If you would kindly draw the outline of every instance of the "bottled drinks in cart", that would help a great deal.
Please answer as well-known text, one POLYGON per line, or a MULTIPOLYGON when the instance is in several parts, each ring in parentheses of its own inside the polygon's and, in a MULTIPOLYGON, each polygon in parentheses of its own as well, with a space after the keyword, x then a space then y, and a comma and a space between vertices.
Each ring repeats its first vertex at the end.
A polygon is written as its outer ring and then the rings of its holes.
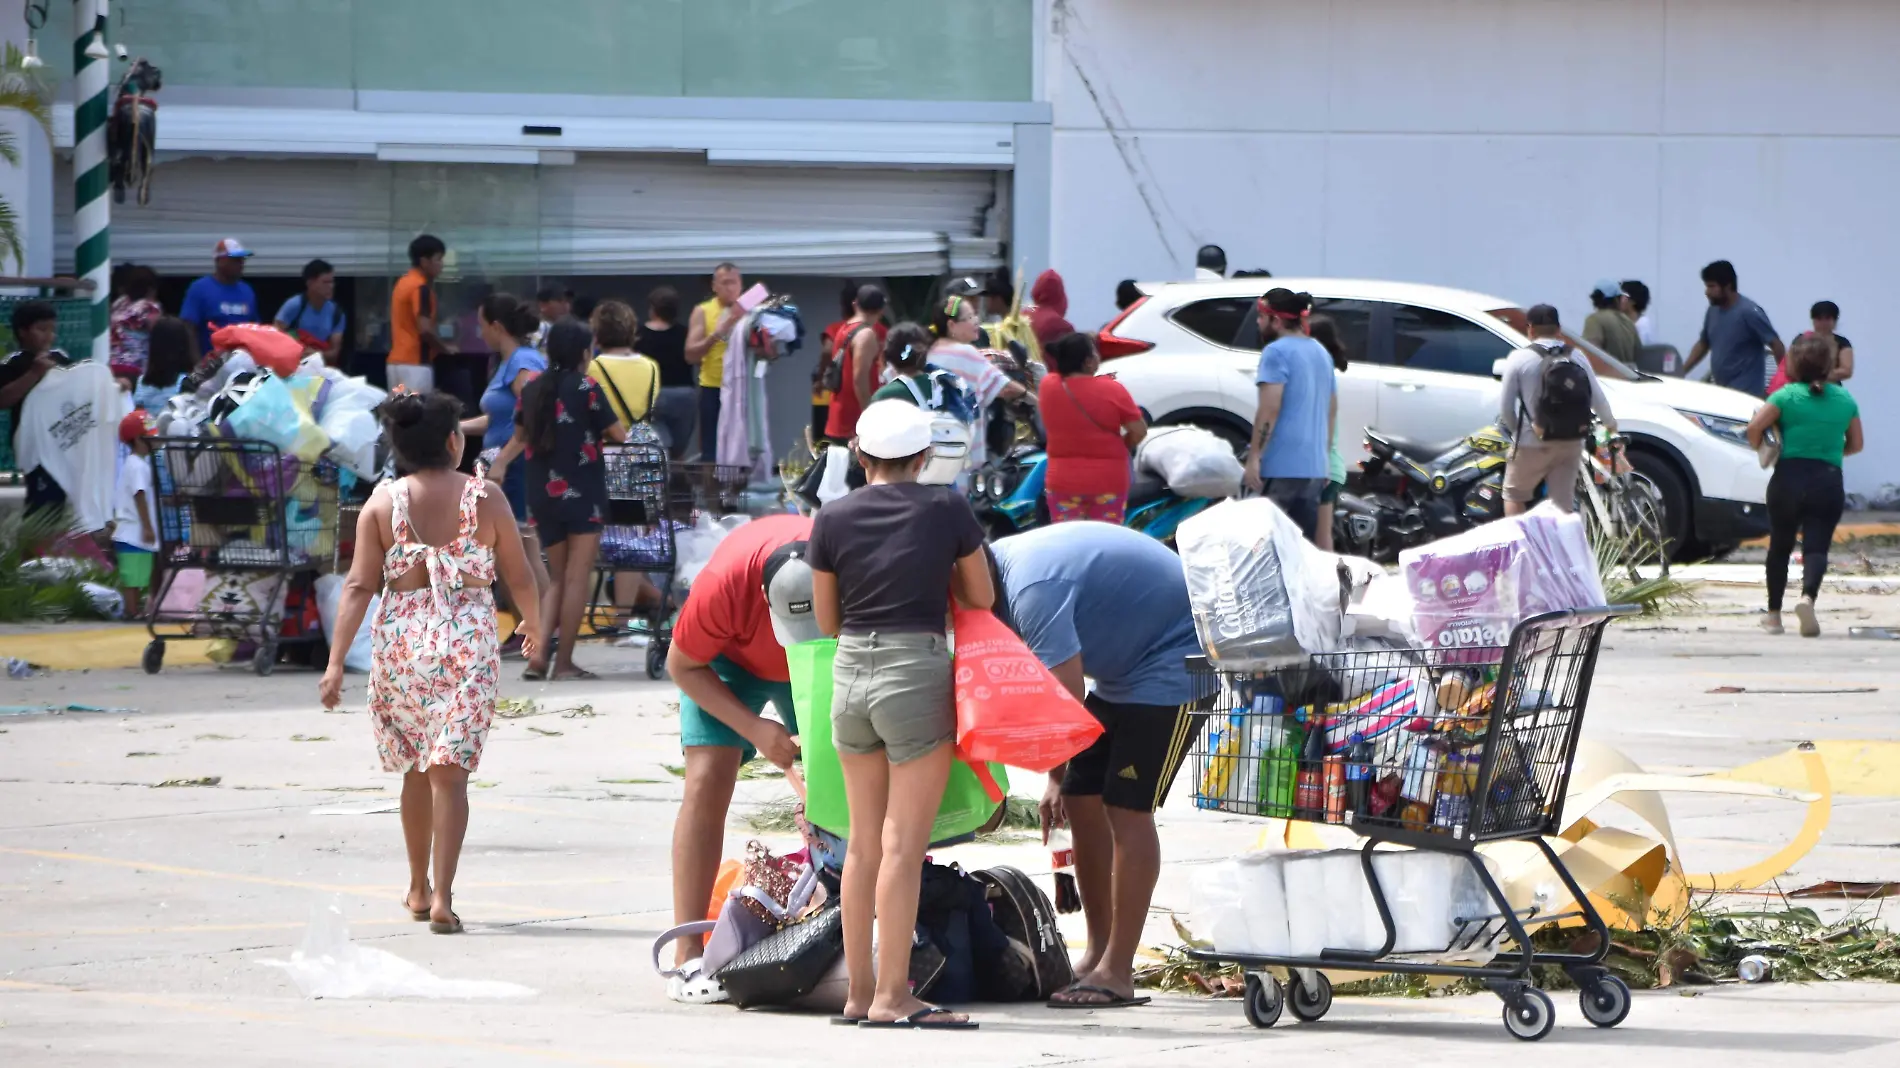
POLYGON ((1326 808, 1325 783, 1326 737, 1325 725, 1316 708, 1306 724, 1306 733, 1299 763, 1296 787, 1296 818, 1317 822, 1324 820, 1326 808))
POLYGON ((1346 801, 1347 797, 1345 759, 1339 753, 1323 757, 1323 773, 1326 821, 1330 823, 1345 823, 1346 801))
POLYGON ((1355 733, 1350 736, 1345 762, 1345 776, 1346 808, 1354 821, 1364 820, 1372 815, 1372 770, 1373 747, 1361 733, 1355 733))

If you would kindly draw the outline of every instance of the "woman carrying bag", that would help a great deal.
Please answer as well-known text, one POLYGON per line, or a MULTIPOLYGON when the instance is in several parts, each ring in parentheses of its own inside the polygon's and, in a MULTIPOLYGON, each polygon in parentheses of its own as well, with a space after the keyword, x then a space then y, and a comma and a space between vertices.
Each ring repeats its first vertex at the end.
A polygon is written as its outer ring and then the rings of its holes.
POLYGON ((1052 341, 1045 350, 1055 368, 1039 383, 1038 402, 1046 432, 1048 461, 1045 493, 1052 521, 1097 520, 1119 525, 1123 523, 1130 484, 1130 455, 1148 433, 1140 410, 1125 387, 1115 380, 1095 376, 1101 360, 1089 335, 1072 332, 1052 341))
POLYGON ((1864 440, 1856 401, 1842 386, 1829 380, 1835 364, 1835 347, 1832 339, 1812 334, 1798 338, 1785 360, 1791 382, 1771 395, 1746 427, 1749 443, 1761 450, 1768 430, 1778 429, 1781 443, 1766 497, 1771 529, 1766 564, 1769 605, 1761 625, 1769 634, 1784 634, 1781 616, 1789 562, 1798 532, 1802 542, 1804 570, 1802 596, 1795 609, 1802 637, 1820 636, 1814 605, 1826 570, 1833 535, 1844 511, 1843 459, 1862 451, 1864 440))

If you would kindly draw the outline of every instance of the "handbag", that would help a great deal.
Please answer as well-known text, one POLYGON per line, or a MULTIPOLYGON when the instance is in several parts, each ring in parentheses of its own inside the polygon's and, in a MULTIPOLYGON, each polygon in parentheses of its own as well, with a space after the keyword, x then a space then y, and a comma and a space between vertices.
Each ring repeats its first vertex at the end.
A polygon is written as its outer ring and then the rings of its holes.
POLYGON ((739 1007, 786 1004, 813 991, 843 951, 842 916, 840 907, 827 907, 806 920, 783 929, 750 947, 713 974, 729 994, 729 1000, 739 1007))

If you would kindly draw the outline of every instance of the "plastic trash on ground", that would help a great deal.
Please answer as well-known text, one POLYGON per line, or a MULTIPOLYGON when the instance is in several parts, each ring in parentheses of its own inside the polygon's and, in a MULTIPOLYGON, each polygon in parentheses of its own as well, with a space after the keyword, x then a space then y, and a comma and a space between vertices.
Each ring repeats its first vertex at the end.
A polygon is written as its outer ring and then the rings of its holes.
POLYGON ((1194 425, 1153 429, 1137 449, 1135 457, 1136 468, 1161 478, 1173 494, 1185 498, 1230 498, 1240 495, 1243 473, 1242 466, 1227 442, 1211 432, 1194 425))
POLYGON ((390 952, 353 943, 338 900, 316 903, 302 943, 288 961, 262 960, 262 964, 283 969, 307 998, 498 998, 530 996, 536 991, 519 984, 495 980, 444 979, 390 952))

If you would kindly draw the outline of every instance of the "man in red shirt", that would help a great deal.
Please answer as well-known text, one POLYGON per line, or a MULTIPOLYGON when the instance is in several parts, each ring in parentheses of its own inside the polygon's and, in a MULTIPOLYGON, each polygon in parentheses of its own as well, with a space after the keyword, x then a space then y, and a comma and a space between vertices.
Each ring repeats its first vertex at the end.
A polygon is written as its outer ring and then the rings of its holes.
MULTIPOLYGON (((740 765, 760 754, 779 767, 788 770, 799 755, 787 662, 766 592, 767 568, 809 537, 813 520, 803 516, 779 515, 758 519, 740 527, 722 541, 692 585, 672 635, 667 668, 680 690, 681 739, 685 757, 685 795, 676 820, 673 841, 673 886, 676 924, 704 920, 721 859, 728 811, 740 765), (760 715, 768 703, 778 712, 776 721, 760 715)), ((700 939, 682 938, 677 942, 680 965, 700 955, 700 939)), ((809 595, 801 609, 794 604, 790 611, 810 612, 809 595)), ((788 637, 821 637, 813 627, 808 634, 788 637)))
POLYGON ((855 434, 857 420, 877 387, 877 373, 885 330, 882 320, 887 297, 879 286, 866 284, 859 289, 854 305, 856 312, 841 333, 834 358, 842 362, 841 384, 830 404, 825 435, 828 440, 837 445, 848 445, 855 434))

